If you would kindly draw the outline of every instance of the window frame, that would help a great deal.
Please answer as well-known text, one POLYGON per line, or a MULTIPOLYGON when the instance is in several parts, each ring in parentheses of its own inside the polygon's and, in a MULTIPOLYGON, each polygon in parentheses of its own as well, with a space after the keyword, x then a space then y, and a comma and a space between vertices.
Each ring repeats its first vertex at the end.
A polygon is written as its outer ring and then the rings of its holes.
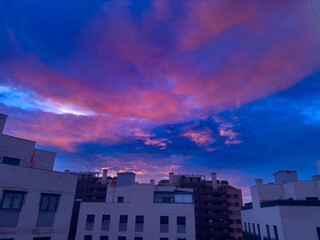
POLYGON ((39 211, 42 212, 53 212, 57 211, 57 207, 58 209, 61 194, 42 193, 41 192, 41 196, 39 206, 39 211), (56 198, 56 203, 54 209, 50 209, 51 202, 53 197, 56 198), (48 200, 47 207, 46 205, 44 209, 43 207, 43 203, 44 197, 49 197, 49 202, 48 200))
POLYGON ((20 211, 22 209, 22 205, 23 205, 25 200, 25 196, 27 192, 23 191, 6 190, 3 190, 1 201, 0 209, 3 210, 20 211), (10 208, 4 208, 3 205, 5 200, 6 194, 21 194, 22 196, 21 203, 20 201, 19 208, 12 208, 12 207, 15 197, 14 197, 11 199, 10 208))

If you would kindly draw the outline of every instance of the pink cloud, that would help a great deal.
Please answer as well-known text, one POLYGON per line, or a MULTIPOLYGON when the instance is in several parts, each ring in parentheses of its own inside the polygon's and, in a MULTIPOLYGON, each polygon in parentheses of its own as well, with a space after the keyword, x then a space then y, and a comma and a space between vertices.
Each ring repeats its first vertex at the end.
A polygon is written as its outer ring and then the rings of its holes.
POLYGON ((214 136, 213 132, 209 129, 207 128, 205 128, 201 130, 187 130, 182 134, 181 135, 185 137, 189 138, 199 146, 209 151, 213 151, 215 149, 209 146, 211 145, 211 144, 216 142, 217 140, 214 136))

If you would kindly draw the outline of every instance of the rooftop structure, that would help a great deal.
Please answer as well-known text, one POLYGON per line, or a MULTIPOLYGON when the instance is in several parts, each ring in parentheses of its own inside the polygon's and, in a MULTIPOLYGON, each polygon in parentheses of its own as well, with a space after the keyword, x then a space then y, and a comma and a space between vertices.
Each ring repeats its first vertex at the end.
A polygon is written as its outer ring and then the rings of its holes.
POLYGON ((319 175, 313 176, 312 180, 304 181, 298 180, 297 171, 293 170, 285 170, 274 173, 274 177, 275 183, 264 184, 261 179, 256 179, 256 184, 251 189, 252 203, 248 203, 243 209, 242 214, 243 226, 245 231, 246 239, 252 239, 253 236, 257 239, 286 239, 290 240, 313 239, 320 239, 320 176, 320 160, 317 163, 319 175))

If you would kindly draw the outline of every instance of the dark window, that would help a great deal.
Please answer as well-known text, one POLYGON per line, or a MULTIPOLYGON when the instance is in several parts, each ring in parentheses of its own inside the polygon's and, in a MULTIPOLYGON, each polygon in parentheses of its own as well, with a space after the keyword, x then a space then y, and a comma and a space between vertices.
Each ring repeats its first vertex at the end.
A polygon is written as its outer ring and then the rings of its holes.
POLYGON ((93 223, 95 218, 95 215, 87 215, 87 222, 89 222, 93 223))
POLYGON ((136 223, 144 223, 144 216, 136 216, 136 223))
POLYGON ((248 224, 244 223, 245 228, 245 232, 247 232, 247 225, 248 224))
POLYGON ((256 224, 252 223, 253 234, 255 235, 256 233, 255 229, 255 225, 256 224))
POLYGON ((110 221, 110 215, 103 215, 102 217, 102 221, 101 230, 104 231, 109 231, 110 221))
POLYGON ((184 238, 177 238, 177 240, 187 240, 184 238))
POLYGON ((177 225, 186 225, 186 218, 184 217, 177 217, 177 225))
POLYGON ((258 235, 259 239, 261 239, 260 225, 258 224, 257 223, 258 235))
POLYGON ((143 240, 143 237, 135 237, 134 240, 143 240))
POLYGON ((318 199, 318 197, 306 197, 306 200, 315 201, 319 200, 318 199))
POLYGON ((84 240, 92 240, 92 236, 90 235, 85 235, 84 238, 84 240))
POLYGON ((100 240, 108 240, 108 236, 100 236, 100 240))
POLYGON ((34 237, 33 240, 51 240, 51 237, 34 237))
POLYGON ((279 240, 278 231, 277 226, 274 225, 273 227, 274 231, 275 240, 279 240))
POLYGON ((271 239, 271 237, 269 225, 266 225, 266 228, 268 239, 271 239))
POLYGON ((126 240, 126 237, 124 236, 120 236, 119 235, 118 240, 126 240))
POLYGON ((315 228, 317 229, 318 239, 319 240, 320 240, 320 227, 315 228))
POLYGON ((239 204, 240 203, 236 202, 235 201, 234 206, 239 206, 239 204))
POLYGON ((95 215, 90 214, 88 215, 87 216, 85 230, 90 231, 92 231, 94 227, 94 225, 95 215))
POLYGON ((170 240, 167 238, 160 238, 160 240, 170 240))
POLYGON ((240 211, 235 211, 235 215, 240 215, 240 211))
POLYGON ((20 159, 15 158, 7 157, 4 156, 2 162, 4 164, 14 165, 18 166, 20 163, 20 159))
POLYGON ((234 198, 238 198, 239 197, 238 194, 234 194, 234 198))
POLYGON ((238 233, 241 233, 242 231, 241 227, 240 229, 239 227, 237 230, 238 233))
POLYGON ((120 215, 120 223, 127 223, 128 221, 128 216, 126 215, 120 215))
POLYGON ((241 224, 241 220, 236 220, 236 224, 241 224))
POLYGON ((8 191, 4 190, 3 193, 2 201, 1 205, 1 209, 12 210, 21 210, 22 205, 24 198, 25 192, 12 191, 8 191))
POLYGON ((167 216, 161 216, 160 219, 160 224, 169 224, 169 217, 167 216))
POLYGON ((118 197, 118 202, 122 202, 120 203, 124 202, 124 197, 118 197))
POLYGON ((175 201, 174 193, 172 192, 154 192, 154 202, 157 203, 174 203, 175 201))
POLYGON ((40 207, 39 211, 55 211, 57 210, 58 202, 60 195, 54 194, 42 194, 41 198, 40 207))

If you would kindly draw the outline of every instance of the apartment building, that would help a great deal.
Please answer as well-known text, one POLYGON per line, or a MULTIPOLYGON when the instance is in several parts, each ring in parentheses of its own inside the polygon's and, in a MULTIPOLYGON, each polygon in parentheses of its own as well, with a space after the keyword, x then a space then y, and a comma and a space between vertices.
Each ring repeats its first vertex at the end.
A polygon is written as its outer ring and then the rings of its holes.
POLYGON ((256 240, 300 240, 304 239, 309 240, 320 240, 320 161, 317 162, 319 175, 313 176, 311 181, 298 180, 297 171, 293 170, 285 170, 274 173, 274 183, 264 184, 261 179, 257 179, 254 186, 251 187, 251 192, 252 202, 245 205, 242 209, 242 217, 245 239, 256 240))
POLYGON ((107 189, 106 202, 81 202, 76 238, 78 240, 174 240, 191 240, 195 239, 195 219, 193 190, 186 188, 181 189, 174 186, 156 186, 153 179, 149 184, 140 184, 135 182, 135 173, 118 173, 116 185, 109 184, 107 189))
MULTIPOLYGON (((108 176, 108 170, 103 170, 102 176, 96 172, 75 172, 71 173, 76 175, 78 179, 77 184, 74 202, 71 221, 70 226, 70 230, 68 239, 73 240, 75 239, 78 220, 80 207, 81 202, 105 202, 106 198, 107 190, 107 185, 115 183, 113 178, 108 176)), ((70 173, 71 172, 67 170, 65 172, 70 173)))
POLYGON ((76 184, 77 177, 72 175, 53 171, 55 157, 55 153, 37 149, 35 147, 36 142, 3 134, 3 131, 7 117, 6 115, 0 114, 0 216, 0 239, 11 240, 58 240, 67 239, 76 184))
POLYGON ((173 186, 181 188, 192 188, 194 193, 195 212, 196 234, 196 240, 225 240, 242 239, 241 209, 242 203, 242 197, 241 190, 233 187, 229 185, 228 181, 222 180, 224 181, 218 180, 215 173, 211 173, 211 181, 205 179, 205 176, 201 175, 176 175, 173 173, 169 173, 169 180, 163 180, 159 182, 158 186, 173 186))

